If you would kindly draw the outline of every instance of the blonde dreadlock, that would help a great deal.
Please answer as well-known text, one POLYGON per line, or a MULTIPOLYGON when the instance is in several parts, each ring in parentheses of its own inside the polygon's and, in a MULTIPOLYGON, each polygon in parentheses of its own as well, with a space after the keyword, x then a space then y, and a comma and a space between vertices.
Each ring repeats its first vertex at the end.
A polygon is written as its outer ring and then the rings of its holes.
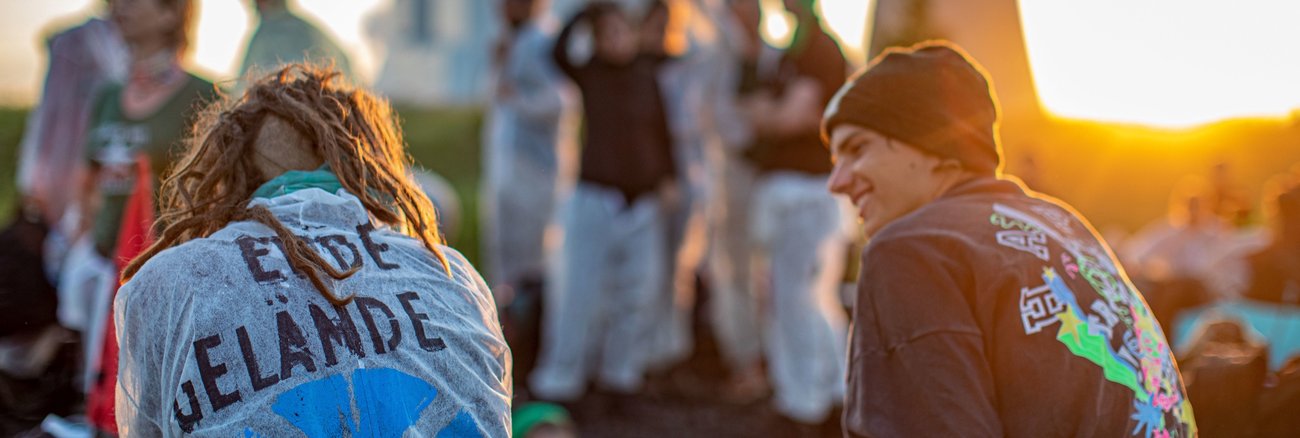
POLYGON ((319 67, 297 64, 284 67, 255 83, 240 97, 212 105, 198 118, 178 165, 162 185, 160 198, 159 239, 124 268, 123 281, 133 276, 146 262, 162 250, 198 238, 207 237, 234 221, 252 220, 270 227, 284 244, 285 255, 293 269, 306 275, 316 289, 337 306, 349 302, 351 295, 338 299, 321 277, 322 273, 338 281, 355 273, 358 268, 342 271, 334 268, 307 244, 292 234, 265 206, 247 206, 257 188, 275 175, 267 175, 257 167, 265 164, 258 148, 280 147, 258 143, 268 118, 287 125, 303 140, 299 144, 327 164, 347 191, 358 198, 373 219, 420 240, 450 274, 449 262, 437 245, 443 243, 429 199, 413 184, 408 172, 411 161, 393 112, 385 100, 344 84, 339 72, 319 67))

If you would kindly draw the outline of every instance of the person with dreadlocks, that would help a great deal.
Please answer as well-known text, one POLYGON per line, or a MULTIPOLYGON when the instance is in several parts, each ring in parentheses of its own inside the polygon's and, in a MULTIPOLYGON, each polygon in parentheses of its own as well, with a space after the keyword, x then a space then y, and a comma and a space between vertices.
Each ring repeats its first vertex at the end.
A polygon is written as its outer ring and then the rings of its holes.
POLYGON ((117 336, 121 345, 117 410, 120 432, 127 435, 314 436, 470 436, 507 436, 510 429, 511 365, 491 294, 478 272, 461 254, 443 245, 430 201, 415 184, 394 113, 385 101, 342 83, 340 72, 293 64, 251 85, 244 95, 210 107, 200 119, 178 166, 162 187, 158 240, 123 270, 124 285, 116 300, 117 336))

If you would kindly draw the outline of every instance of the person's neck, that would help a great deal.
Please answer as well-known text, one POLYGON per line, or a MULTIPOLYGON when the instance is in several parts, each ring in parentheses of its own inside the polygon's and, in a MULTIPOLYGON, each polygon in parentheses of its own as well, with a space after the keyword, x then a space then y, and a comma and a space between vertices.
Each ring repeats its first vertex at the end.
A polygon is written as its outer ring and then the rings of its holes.
POLYGON ((142 118, 155 113, 184 82, 186 75, 179 65, 179 58, 175 51, 168 49, 151 52, 134 51, 129 76, 123 92, 122 110, 129 118, 142 118))
MULTIPOLYGON (((952 190, 969 182, 986 177, 986 176, 963 170, 948 174, 940 183, 937 189, 935 197, 936 199, 949 194, 952 190)), ((992 178, 992 176, 987 177, 992 178)))
POLYGON ((174 52, 166 41, 162 38, 152 38, 136 41, 130 41, 128 45, 131 55, 133 65, 139 61, 153 58, 161 53, 168 52, 174 52))

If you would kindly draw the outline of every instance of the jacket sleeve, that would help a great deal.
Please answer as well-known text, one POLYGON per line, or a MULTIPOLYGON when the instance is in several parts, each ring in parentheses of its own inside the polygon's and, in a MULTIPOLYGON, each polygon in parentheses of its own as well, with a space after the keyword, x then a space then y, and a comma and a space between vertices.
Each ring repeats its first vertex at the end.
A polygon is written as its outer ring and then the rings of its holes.
POLYGON ((557 81, 552 60, 544 54, 544 48, 540 53, 535 50, 544 46, 544 41, 530 40, 520 40, 530 43, 516 48, 510 53, 503 76, 503 80, 513 81, 514 92, 508 100, 509 104, 518 111, 521 116, 544 123, 557 123, 563 107, 560 85, 557 81))
POLYGON ((902 237, 873 242, 864 257, 850 345, 845 420, 846 436, 1002 436, 1002 425, 998 415, 991 368, 985 356, 983 337, 963 291, 970 288, 969 267, 960 262, 958 250, 950 243, 930 237, 902 237))

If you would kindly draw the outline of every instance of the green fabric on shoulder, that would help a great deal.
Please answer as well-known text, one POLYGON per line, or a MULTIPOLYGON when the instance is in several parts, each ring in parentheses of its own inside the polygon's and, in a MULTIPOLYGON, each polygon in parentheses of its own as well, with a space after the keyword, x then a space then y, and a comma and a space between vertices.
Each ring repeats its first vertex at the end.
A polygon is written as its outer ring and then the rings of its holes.
POLYGON ((329 169, 326 164, 317 169, 310 171, 288 171, 268 181, 259 187, 252 195, 256 198, 271 198, 310 188, 318 188, 330 193, 335 193, 343 187, 335 174, 329 169))

